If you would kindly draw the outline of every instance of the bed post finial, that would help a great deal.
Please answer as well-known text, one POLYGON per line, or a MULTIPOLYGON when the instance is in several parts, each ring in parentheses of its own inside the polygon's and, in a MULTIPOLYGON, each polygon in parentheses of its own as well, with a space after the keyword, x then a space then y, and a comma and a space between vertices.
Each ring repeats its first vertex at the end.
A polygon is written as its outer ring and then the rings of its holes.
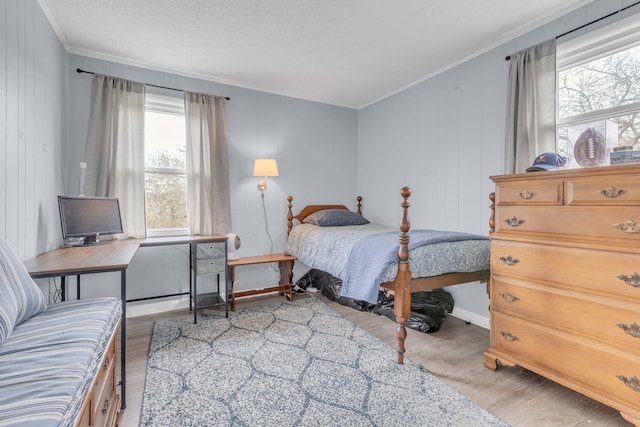
POLYGON ((400 192, 400 193, 404 200, 401 204, 403 209, 403 213, 402 218, 400 224, 400 231, 401 231, 399 240, 400 242, 400 247, 398 255, 399 257, 399 261, 406 263, 408 259, 409 255, 408 245, 409 241, 409 237, 408 232, 410 228, 410 222, 409 218, 408 209, 411 206, 407 199, 411 196, 412 190, 408 187, 403 187, 400 192))
POLYGON ((361 203, 363 198, 361 196, 357 196, 357 213, 360 215, 362 215, 362 207, 361 203))
POLYGON ((294 199, 289 195, 287 198, 288 203, 287 220, 287 228, 288 226, 287 237, 290 234, 293 226, 292 202, 292 200, 294 199))

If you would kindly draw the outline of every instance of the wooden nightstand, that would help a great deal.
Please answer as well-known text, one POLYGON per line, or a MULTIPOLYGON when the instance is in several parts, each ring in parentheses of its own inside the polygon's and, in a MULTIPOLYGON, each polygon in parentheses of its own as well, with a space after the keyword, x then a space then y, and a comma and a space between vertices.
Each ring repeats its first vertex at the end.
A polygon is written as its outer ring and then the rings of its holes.
POLYGON ((238 293, 238 297, 277 291, 282 295, 285 295, 288 300, 292 301, 292 289, 293 267, 297 257, 281 253, 277 254, 243 257, 228 261, 228 266, 230 278, 230 292, 229 296, 231 311, 235 310, 235 300, 236 294, 234 293, 235 267, 242 266, 259 264, 278 263, 280 272, 280 280, 278 286, 257 290, 246 291, 238 293))

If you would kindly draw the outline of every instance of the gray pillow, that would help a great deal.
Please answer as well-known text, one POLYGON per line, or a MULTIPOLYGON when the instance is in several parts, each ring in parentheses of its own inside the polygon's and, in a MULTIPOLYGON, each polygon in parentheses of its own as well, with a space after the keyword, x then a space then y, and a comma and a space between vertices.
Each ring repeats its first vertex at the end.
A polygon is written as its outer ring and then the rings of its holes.
POLYGON ((24 265, 12 251, 6 242, 0 237, 0 346, 4 343, 15 327, 35 315, 43 311, 47 306, 45 297, 38 285, 32 280, 24 265))
POLYGON ((335 226, 358 225, 369 223, 369 221, 361 215, 345 209, 324 209, 326 210, 317 211, 307 217, 301 222, 321 226, 335 226))

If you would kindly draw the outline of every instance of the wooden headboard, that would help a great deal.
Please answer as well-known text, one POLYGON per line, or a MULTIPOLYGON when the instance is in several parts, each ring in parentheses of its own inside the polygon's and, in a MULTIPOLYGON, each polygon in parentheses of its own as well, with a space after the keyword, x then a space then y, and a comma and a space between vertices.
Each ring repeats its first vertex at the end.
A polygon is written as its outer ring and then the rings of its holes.
MULTIPOLYGON (((301 222, 308 216, 318 211, 329 209, 341 209, 348 210, 347 206, 341 205, 308 205, 303 208, 298 214, 294 216, 292 212, 292 203, 293 197, 291 196, 287 196, 288 203, 287 220, 287 224, 288 230, 287 235, 289 235, 293 227, 293 220, 295 219, 301 222)), ((357 213, 362 215, 362 197, 357 195, 357 213)))

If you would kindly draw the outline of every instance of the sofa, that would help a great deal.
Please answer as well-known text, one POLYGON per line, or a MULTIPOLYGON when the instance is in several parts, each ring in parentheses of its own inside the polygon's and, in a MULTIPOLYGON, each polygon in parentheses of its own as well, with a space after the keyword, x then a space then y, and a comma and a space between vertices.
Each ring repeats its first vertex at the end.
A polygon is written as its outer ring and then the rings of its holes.
POLYGON ((4 240, 0 237, 0 426, 113 426, 117 421, 120 402, 116 389, 116 349, 118 332, 122 314, 120 298, 97 298, 49 304, 40 288, 30 277, 25 267, 4 240))

